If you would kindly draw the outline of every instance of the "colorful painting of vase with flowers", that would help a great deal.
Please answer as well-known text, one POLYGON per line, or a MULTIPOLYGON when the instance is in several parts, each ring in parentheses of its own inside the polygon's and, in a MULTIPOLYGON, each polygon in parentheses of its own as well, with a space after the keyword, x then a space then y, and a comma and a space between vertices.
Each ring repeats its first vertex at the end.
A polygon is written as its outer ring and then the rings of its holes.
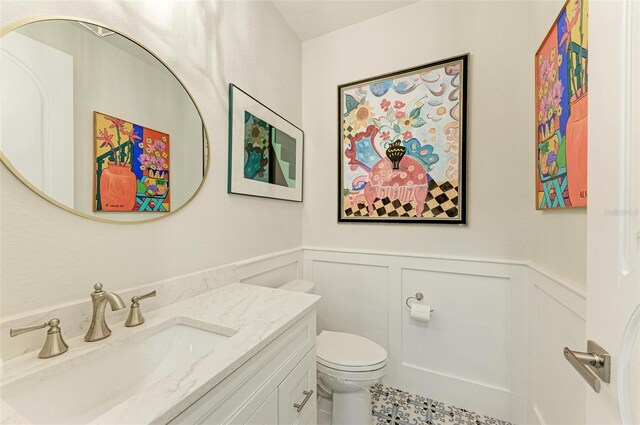
POLYGON ((340 129, 339 152, 339 203, 338 220, 352 222, 393 222, 464 223, 466 214, 465 183, 466 125, 466 101, 468 54, 402 71, 339 86, 339 117, 340 129))
POLYGON ((105 114, 94 111, 95 182, 95 196, 94 211, 111 212, 170 212, 169 176, 170 172, 169 135, 105 114))
POLYGON ((588 115, 588 0, 568 0, 553 25, 536 54, 536 80, 535 84, 536 104, 536 209, 552 209, 574 207, 583 207, 587 205, 587 139, 588 115))

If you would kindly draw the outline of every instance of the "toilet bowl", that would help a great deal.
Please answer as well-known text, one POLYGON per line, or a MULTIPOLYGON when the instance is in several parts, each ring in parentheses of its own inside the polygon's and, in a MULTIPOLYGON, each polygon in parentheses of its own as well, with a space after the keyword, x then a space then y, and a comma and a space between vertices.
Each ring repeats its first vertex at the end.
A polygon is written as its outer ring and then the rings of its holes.
POLYGON ((374 342, 361 336, 348 333, 323 331, 317 338, 317 370, 319 384, 323 390, 331 394, 333 402, 332 409, 332 424, 336 425, 349 424, 371 424, 371 398, 369 387, 379 382, 384 375, 387 361, 387 354, 386 350, 374 342))
MULTIPOLYGON (((386 350, 376 343, 364 337, 353 334, 323 330, 317 338, 317 370, 318 384, 322 393, 329 395, 332 399, 332 414, 331 421, 332 425, 344 425, 371 424, 371 398, 369 387, 379 382, 384 375, 388 356, 386 350)), ((282 285, 280 289, 303 292, 312 293, 315 287, 313 282, 298 280, 282 285)))

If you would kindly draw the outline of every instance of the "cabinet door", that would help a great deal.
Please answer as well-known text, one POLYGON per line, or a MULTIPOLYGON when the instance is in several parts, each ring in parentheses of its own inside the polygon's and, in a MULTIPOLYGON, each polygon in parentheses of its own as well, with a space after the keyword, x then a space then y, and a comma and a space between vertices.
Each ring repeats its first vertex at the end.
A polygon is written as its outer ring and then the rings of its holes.
POLYGON ((317 409, 315 409, 307 422, 306 425, 317 425, 317 419, 318 421, 317 414, 317 409))
POLYGON ((276 388, 270 395, 245 423, 245 425, 274 425, 278 424, 278 389, 276 388))
POLYGON ((316 351, 314 346, 279 386, 279 395, 278 399, 279 409, 279 424, 283 425, 306 424, 309 418, 317 408, 316 385, 316 351))

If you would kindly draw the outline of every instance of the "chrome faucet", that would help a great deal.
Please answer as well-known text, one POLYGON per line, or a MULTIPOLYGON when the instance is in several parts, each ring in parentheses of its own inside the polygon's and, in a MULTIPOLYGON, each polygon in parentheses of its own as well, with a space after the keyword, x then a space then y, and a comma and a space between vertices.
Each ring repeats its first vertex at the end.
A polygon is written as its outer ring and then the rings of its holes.
POLYGON ((84 338, 86 342, 91 342, 101 340, 110 336, 111 335, 111 331, 106 322, 105 318, 106 302, 110 304, 112 311, 120 310, 126 307, 125 303, 122 300, 116 293, 103 291, 103 286, 100 282, 94 285, 94 292, 90 294, 91 296, 93 311, 93 315, 90 327, 84 338))

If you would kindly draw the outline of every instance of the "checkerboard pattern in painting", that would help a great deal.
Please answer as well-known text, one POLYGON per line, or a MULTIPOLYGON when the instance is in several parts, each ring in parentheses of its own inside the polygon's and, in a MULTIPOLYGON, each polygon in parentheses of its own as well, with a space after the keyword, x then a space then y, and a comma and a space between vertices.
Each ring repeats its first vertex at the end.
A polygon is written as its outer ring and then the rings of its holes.
POLYGON ((472 412, 421 396, 413 395, 407 392, 377 384, 370 389, 372 396, 372 407, 373 425, 484 425, 512 425, 511 423, 472 412))
MULTIPOLYGON (((447 182, 438 184, 433 180, 429 182, 429 191, 425 201, 425 205, 422 217, 450 218, 459 216, 458 204, 459 202, 458 188, 447 182)), ((387 197, 380 199, 376 198, 374 205, 375 210, 372 216, 383 217, 415 217, 415 211, 411 213, 415 208, 415 201, 404 203, 396 199, 392 201, 387 197)), ((369 216, 366 204, 358 202, 357 207, 350 207, 345 210, 345 217, 354 217, 369 216)))

